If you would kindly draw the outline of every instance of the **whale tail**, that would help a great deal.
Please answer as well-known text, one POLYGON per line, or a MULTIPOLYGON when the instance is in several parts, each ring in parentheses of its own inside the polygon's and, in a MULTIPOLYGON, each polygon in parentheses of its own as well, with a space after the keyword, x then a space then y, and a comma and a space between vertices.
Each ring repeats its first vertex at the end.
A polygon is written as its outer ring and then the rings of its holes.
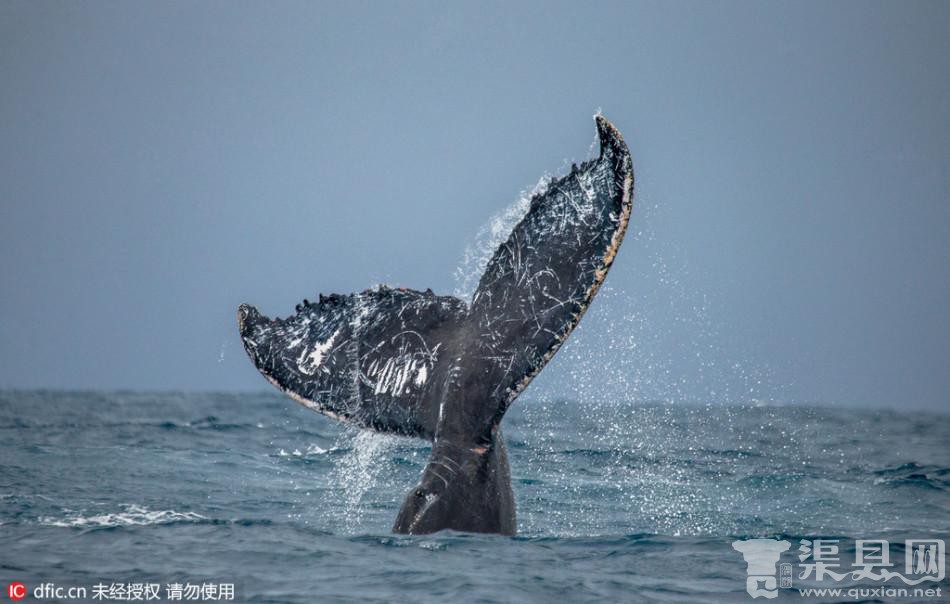
POLYGON ((268 319, 251 306, 241 305, 237 316, 244 347, 259 371, 278 388, 307 407, 347 423, 374 430, 424 438, 433 442, 433 453, 418 486, 409 493, 395 523, 396 532, 427 533, 446 528, 480 532, 514 533, 514 506, 507 458, 499 427, 506 410, 563 343, 580 320, 605 277, 625 233, 632 206, 633 172, 629 152, 619 132, 602 116, 595 117, 601 150, 598 157, 572 169, 569 175, 553 180, 529 201, 528 211, 490 260, 469 305, 454 297, 413 290, 382 287, 355 294, 320 296, 316 302, 304 300, 287 319, 268 319))

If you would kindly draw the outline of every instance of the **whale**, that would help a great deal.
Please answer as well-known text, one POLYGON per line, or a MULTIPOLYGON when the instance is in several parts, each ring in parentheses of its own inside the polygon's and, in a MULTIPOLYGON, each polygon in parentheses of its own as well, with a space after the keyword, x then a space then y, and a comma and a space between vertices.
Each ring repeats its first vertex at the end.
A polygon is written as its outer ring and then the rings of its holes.
POLYGON ((511 535, 516 533, 516 506, 501 423, 508 409, 568 338, 590 305, 614 261, 630 220, 635 181, 630 153, 619 131, 601 114, 595 118, 600 154, 541 186, 529 200, 525 214, 491 256, 469 301, 424 290, 379 286, 357 293, 320 295, 314 300, 304 299, 287 318, 269 318, 249 304, 240 304, 237 314, 240 337, 253 364, 270 383, 301 405, 344 423, 369 430, 431 441, 431 454, 418 483, 408 492, 394 522, 393 533, 428 534, 443 530, 511 535))

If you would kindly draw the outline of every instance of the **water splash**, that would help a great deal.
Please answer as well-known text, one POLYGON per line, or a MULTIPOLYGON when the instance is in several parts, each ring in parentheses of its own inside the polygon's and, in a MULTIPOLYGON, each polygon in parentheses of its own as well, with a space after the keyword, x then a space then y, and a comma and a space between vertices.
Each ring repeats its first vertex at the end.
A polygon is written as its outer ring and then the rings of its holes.
POLYGON ((217 361, 218 363, 222 363, 224 360, 226 351, 230 346, 230 340, 225 340, 221 345, 219 349, 219 355, 217 361))
MULTIPOLYGON (((541 502, 537 509, 528 506, 519 517, 519 530, 528 533, 554 531, 561 536, 583 536, 618 532, 660 532, 673 535, 704 535, 736 532, 740 528, 733 516, 721 512, 739 508, 751 495, 738 484, 719 490, 710 489, 707 480, 729 479, 734 461, 712 464, 701 473, 704 482, 697 482, 697 471, 683 455, 684 444, 689 453, 703 449, 704 431, 724 433, 718 424, 737 425, 736 409, 720 403, 752 405, 781 400, 784 388, 769 367, 736 355, 722 344, 723 329, 714 319, 712 296, 695 288, 684 256, 673 243, 658 236, 655 225, 661 211, 660 205, 640 202, 634 209, 637 229, 628 234, 625 250, 633 260, 626 268, 642 275, 634 292, 614 285, 609 277, 584 320, 524 397, 525 439, 531 457, 526 473, 549 489, 562 490, 564 498, 597 506, 597 498, 609 499, 623 517, 635 518, 642 524, 624 527, 604 526, 598 517, 568 509, 553 511, 541 502), (583 407, 583 424, 566 427, 559 416, 549 413, 568 399, 583 407), (565 438, 576 439, 575 448, 592 459, 586 476, 578 476, 565 449, 565 438), (693 429, 687 433, 682 426, 684 411, 693 429)), ((728 439, 709 447, 745 454, 743 434, 726 431, 728 439)), ((795 441, 793 435, 783 435, 791 447, 795 441)))
MULTIPOLYGON (((682 431, 682 415, 673 404, 705 405, 686 410, 694 429, 734 423, 736 410, 709 403, 754 403, 778 401, 782 388, 769 368, 745 358, 735 358, 722 344, 722 328, 713 319, 711 295, 694 287, 685 257, 673 242, 657 235, 656 224, 661 208, 640 199, 635 205, 636 232, 631 231, 626 247, 634 258, 628 269, 643 273, 634 292, 613 285, 609 278, 587 317, 526 396, 524 443, 530 453, 527 471, 513 470, 521 476, 535 476, 547 489, 564 490, 563 499, 596 509, 598 498, 613 502, 622 517, 637 519, 639 525, 606 527, 597 515, 579 513, 575 507, 553 508, 545 502, 521 511, 519 518, 521 532, 570 536, 643 532, 685 535, 736 533, 742 528, 733 515, 722 513, 742 506, 752 493, 739 484, 717 491, 697 481, 696 469, 682 458, 684 443, 689 454, 702 448, 702 435, 682 431), (547 411, 567 398, 584 407, 584 425, 564 426, 562 418, 547 411), (593 459, 586 479, 576 474, 575 452, 564 450, 565 431, 579 439, 577 447, 593 459), (663 401, 660 406, 641 406, 643 401, 663 401)), ((365 517, 382 504, 397 508, 405 485, 392 484, 395 466, 391 455, 400 439, 369 432, 346 432, 336 447, 347 451, 332 471, 331 488, 343 493, 336 523, 348 534, 378 519, 365 517), (392 500, 379 501, 380 493, 391 493, 392 500)), ((529 208, 531 197, 545 192, 552 179, 548 176, 481 227, 455 272, 457 297, 470 299, 490 258, 529 208)), ((705 479, 728 481, 733 462, 716 463, 700 474, 705 479)), ((729 433, 729 440, 709 447, 745 454, 742 434, 729 433)), ((782 435, 793 446, 794 437, 782 435)))
POLYGON ((790 385, 781 382, 774 369, 756 360, 756 350, 726 349, 724 327, 715 320, 713 295, 695 287, 685 255, 673 243, 657 235, 656 227, 662 207, 640 201, 634 209, 637 230, 630 232, 624 250, 624 271, 637 271, 636 287, 629 290, 615 285, 616 279, 608 278, 584 319, 553 360, 547 371, 540 373, 534 395, 582 400, 611 399, 614 403, 652 401, 704 403, 774 403, 784 399, 790 385))
POLYGON ((544 194, 552 179, 551 175, 544 175, 530 191, 523 192, 518 199, 506 208, 491 217, 488 222, 479 229, 472 243, 467 246, 462 259, 454 274, 456 286, 453 294, 461 300, 470 301, 481 277, 488 263, 498 248, 507 238, 513 229, 529 211, 531 197, 544 194))
POLYGON ((394 491, 393 489, 379 488, 382 477, 386 477, 392 465, 391 454, 399 445, 398 437, 379 433, 368 430, 344 430, 334 448, 346 452, 337 461, 329 477, 330 488, 342 494, 342 507, 337 509, 338 523, 346 534, 352 534, 358 531, 363 523, 363 519, 368 510, 368 502, 364 501, 369 493, 380 494, 394 491))
MULTIPOLYGON (((545 173, 534 186, 521 192, 520 196, 507 207, 492 216, 478 231, 473 240, 466 248, 461 261, 454 274, 456 285, 453 294, 461 300, 470 301, 489 262, 500 245, 505 242, 513 229, 529 211, 531 198, 544 195, 553 181, 569 173, 575 161, 565 159, 559 169, 552 173, 545 173)), ((599 156, 599 139, 595 136, 583 161, 599 156)), ((598 109, 596 116, 601 114, 598 109)))

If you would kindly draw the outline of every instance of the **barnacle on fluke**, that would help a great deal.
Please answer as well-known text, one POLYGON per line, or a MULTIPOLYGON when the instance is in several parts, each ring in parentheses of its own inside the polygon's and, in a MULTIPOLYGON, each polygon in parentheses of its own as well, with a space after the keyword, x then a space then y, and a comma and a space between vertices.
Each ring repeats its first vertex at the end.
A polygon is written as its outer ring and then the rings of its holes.
POLYGON ((554 181, 530 200, 528 211, 490 260, 470 303, 431 292, 381 286, 355 294, 319 296, 319 302, 297 305, 296 314, 281 322, 268 319, 251 306, 241 305, 237 317, 244 346, 256 366, 269 381, 303 405, 347 423, 374 430, 424 438, 433 441, 432 455, 418 486, 410 491, 393 527, 396 532, 426 533, 448 528, 464 531, 514 533, 515 513, 504 442, 499 425, 510 404, 546 364, 579 321, 605 277, 625 233, 632 206, 633 172, 629 152, 619 132, 602 116, 595 117, 601 154, 554 181))

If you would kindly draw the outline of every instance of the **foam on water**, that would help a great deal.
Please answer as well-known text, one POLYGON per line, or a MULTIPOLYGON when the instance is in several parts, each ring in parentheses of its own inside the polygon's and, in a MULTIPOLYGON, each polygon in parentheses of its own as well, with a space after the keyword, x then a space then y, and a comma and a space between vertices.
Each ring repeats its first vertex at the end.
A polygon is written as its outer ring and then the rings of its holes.
POLYGON ((126 504, 124 511, 86 516, 79 512, 70 512, 64 517, 43 516, 38 519, 39 524, 50 526, 87 528, 94 527, 139 526, 182 522, 195 522, 206 520, 205 516, 191 512, 178 512, 174 510, 150 510, 145 507, 134 504, 126 504))
POLYGON ((330 449, 326 449, 314 444, 309 444, 302 452, 300 448, 294 448, 289 452, 283 448, 279 448, 278 455, 282 457, 301 457, 325 455, 329 452, 336 450, 336 446, 330 449))

